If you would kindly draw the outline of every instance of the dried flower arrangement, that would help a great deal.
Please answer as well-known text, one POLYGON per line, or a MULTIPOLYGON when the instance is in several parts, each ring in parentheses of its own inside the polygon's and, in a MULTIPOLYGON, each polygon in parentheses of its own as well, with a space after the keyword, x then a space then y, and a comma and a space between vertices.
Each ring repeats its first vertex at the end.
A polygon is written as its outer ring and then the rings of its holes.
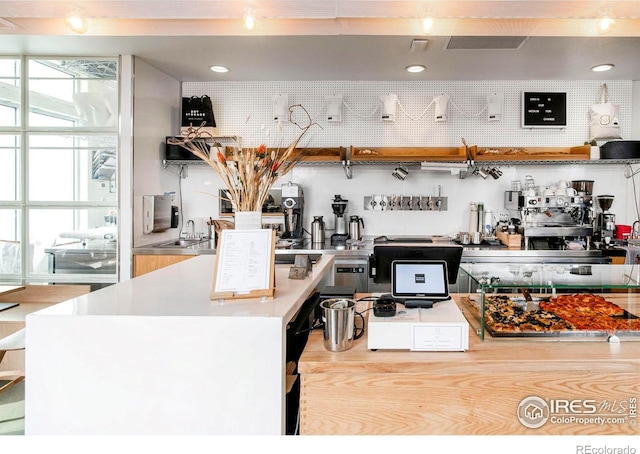
POLYGON ((169 138, 169 143, 181 146, 208 163, 218 174, 225 184, 229 198, 237 211, 261 211, 271 188, 277 179, 287 174, 305 154, 296 146, 312 126, 318 124, 313 122, 308 112, 303 106, 298 104, 289 107, 289 121, 297 126, 301 131, 295 140, 286 148, 276 148, 269 151, 263 143, 256 148, 233 147, 228 156, 221 144, 214 141, 214 137, 209 133, 198 128, 190 127, 182 132, 182 137, 169 138), (303 127, 292 118, 296 108, 302 109, 307 119, 307 124, 303 127))

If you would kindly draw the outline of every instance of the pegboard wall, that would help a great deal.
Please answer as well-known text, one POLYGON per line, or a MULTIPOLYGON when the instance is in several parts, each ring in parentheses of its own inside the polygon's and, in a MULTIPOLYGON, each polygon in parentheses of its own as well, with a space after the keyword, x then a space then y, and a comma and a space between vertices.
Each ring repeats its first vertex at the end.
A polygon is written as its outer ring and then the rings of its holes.
MULTIPOLYGON (((319 127, 313 128, 301 144, 308 147, 365 146, 377 147, 442 146, 459 146, 463 137, 469 145, 504 147, 509 146, 581 146, 589 137, 588 107, 596 101, 602 83, 607 83, 610 101, 619 104, 623 138, 630 138, 632 105, 632 81, 601 81, 536 80, 528 81, 311 81, 225 82, 183 82, 182 93, 185 97, 207 95, 211 97, 219 135, 241 135, 244 146, 254 146, 263 142, 269 146, 286 145, 300 131, 292 124, 279 126, 273 119, 273 96, 277 93, 288 94, 288 105, 302 104, 319 127), (521 127, 522 91, 567 92, 567 127, 559 129, 525 129, 521 127), (504 93, 503 116, 501 121, 488 121, 486 109, 486 96, 493 93, 504 93), (327 121, 327 96, 343 95, 342 122, 327 121), (448 122, 436 122, 433 97, 443 93, 450 97, 448 122), (396 94, 398 98, 395 121, 383 121, 381 95, 396 94)), ((296 117, 301 124, 305 122, 304 114, 299 110, 296 117)))

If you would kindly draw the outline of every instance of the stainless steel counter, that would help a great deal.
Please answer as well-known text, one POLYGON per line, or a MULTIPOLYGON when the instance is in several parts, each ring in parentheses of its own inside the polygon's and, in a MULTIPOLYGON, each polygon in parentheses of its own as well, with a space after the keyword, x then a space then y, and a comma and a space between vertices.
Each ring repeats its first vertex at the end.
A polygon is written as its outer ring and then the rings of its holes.
MULTIPOLYGON (((373 253, 374 237, 366 237, 360 246, 332 246, 329 241, 322 245, 310 245, 295 249, 276 249, 276 256, 299 254, 324 254, 334 256, 334 266, 333 281, 327 284, 354 288, 359 292, 389 292, 389 284, 376 284, 369 276, 369 256, 373 253)), ((573 264, 594 264, 611 263, 611 258, 599 250, 519 250, 509 249, 502 245, 484 243, 480 245, 464 245, 462 263, 480 263, 537 264, 554 263, 573 264)), ((211 240, 203 240, 202 242, 182 247, 173 246, 171 240, 134 248, 133 255, 192 255, 215 254, 215 243, 211 240), (169 243, 172 247, 165 247, 169 243)), ((463 288, 467 291, 470 284, 459 278, 457 283, 449 289, 454 293, 463 288)), ((447 244, 447 239, 439 238, 437 244, 447 244)))
MULTIPOLYGON (((503 246, 479 245, 464 246, 462 261, 467 263, 478 262, 522 262, 545 263, 564 262, 568 261, 586 263, 606 263, 610 259, 599 250, 519 250, 509 249, 503 246)), ((360 246, 332 246, 328 241, 323 245, 311 245, 296 249, 276 249, 276 254, 328 254, 336 256, 336 259, 345 259, 368 258, 373 251, 373 238, 365 238, 360 246)), ((203 240, 202 242, 182 247, 160 247, 168 241, 133 248, 133 255, 192 255, 215 254, 215 244, 213 240, 203 240)))
POLYGON ((63 274, 113 274, 115 279, 117 266, 117 252, 115 240, 87 240, 43 249, 48 256, 48 268, 50 273, 63 274))

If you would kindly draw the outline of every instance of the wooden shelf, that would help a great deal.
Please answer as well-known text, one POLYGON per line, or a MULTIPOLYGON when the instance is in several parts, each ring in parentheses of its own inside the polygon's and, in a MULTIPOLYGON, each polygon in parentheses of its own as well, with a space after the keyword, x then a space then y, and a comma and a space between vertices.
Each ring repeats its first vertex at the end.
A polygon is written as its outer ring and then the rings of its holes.
MULTIPOLYGON (((381 162, 414 162, 431 161, 454 162, 463 162, 467 160, 467 146, 453 147, 377 147, 373 148, 369 147, 357 147, 351 146, 350 153, 350 158, 352 162, 372 161, 381 162)), ((474 154, 470 148, 469 153, 474 154)))
POLYGON ((494 162, 501 161, 578 161, 590 159, 590 145, 570 147, 482 147, 478 146, 475 155, 475 160, 479 162, 490 161, 494 162))
POLYGON ((298 148, 304 155, 300 162, 340 162, 346 159, 346 147, 338 147, 328 148, 298 148))
MULTIPOLYGON (((316 148, 297 148, 298 151, 304 155, 299 162, 316 163, 338 163, 346 159, 346 148, 342 147, 320 147, 316 148)), ((233 151, 232 147, 226 147, 225 155, 227 160, 233 160, 233 151)), ((271 147, 266 149, 267 154, 273 151, 283 151, 285 148, 279 148, 271 147)))

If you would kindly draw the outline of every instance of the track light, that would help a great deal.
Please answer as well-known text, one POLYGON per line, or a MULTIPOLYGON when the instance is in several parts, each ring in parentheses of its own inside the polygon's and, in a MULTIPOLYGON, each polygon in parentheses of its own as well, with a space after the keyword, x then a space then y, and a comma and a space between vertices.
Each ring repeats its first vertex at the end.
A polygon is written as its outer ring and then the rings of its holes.
POLYGON ((65 23, 68 29, 78 34, 84 34, 87 30, 87 22, 79 10, 75 9, 68 13, 65 17, 65 23))
POLYGON ((612 30, 615 24, 615 16, 610 9, 604 9, 596 20, 596 32, 599 34, 606 34, 612 30))
POLYGON ((244 27, 248 30, 252 30, 254 29, 256 24, 255 13, 255 8, 250 6, 248 6, 244 9, 245 13, 243 19, 244 27))
POLYGON ((433 18, 429 17, 426 17, 422 19, 422 24, 423 32, 426 33, 430 33, 432 29, 433 25, 433 18))

